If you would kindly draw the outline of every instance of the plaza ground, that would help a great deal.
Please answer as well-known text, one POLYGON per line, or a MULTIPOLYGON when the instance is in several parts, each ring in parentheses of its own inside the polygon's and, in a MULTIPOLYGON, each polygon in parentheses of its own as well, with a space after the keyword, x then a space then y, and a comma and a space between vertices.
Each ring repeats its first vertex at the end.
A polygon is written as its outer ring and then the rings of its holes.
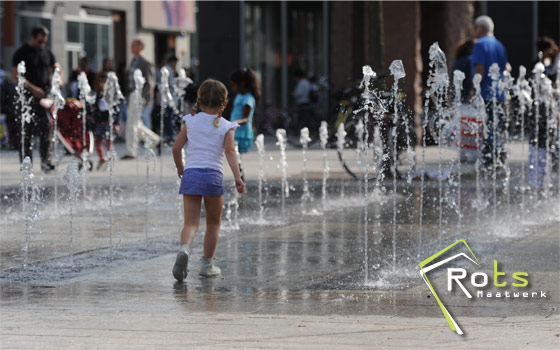
MULTIPOLYGON (((155 198, 164 198, 147 213, 152 226, 144 226, 144 196, 126 193, 146 182, 146 164, 141 156, 137 161, 116 161, 114 180, 125 194, 115 209, 114 251, 109 252, 105 213, 99 214, 104 206, 93 203, 76 210, 72 258, 68 258, 68 205, 63 203, 59 209, 64 215, 43 215, 29 252, 32 263, 27 274, 20 268, 25 240, 18 204, 2 206, 7 210, 1 235, 2 276, 0 284, 0 349, 230 349, 358 349, 383 348, 556 349, 560 341, 560 275, 560 237, 557 201, 526 202, 536 207, 523 218, 506 221, 501 210, 497 222, 466 212, 460 232, 451 219, 443 224, 445 244, 465 237, 481 263, 481 269, 491 276, 493 259, 498 259, 506 271, 527 271, 531 276, 530 289, 547 291, 547 299, 513 300, 467 299, 458 294, 445 294, 444 276, 434 276, 432 283, 439 286, 445 303, 465 333, 462 337, 451 331, 438 306, 418 272, 418 262, 437 252, 442 227, 438 223, 437 205, 426 206, 422 244, 418 243, 416 216, 418 193, 397 198, 402 218, 397 226, 391 226, 391 197, 380 195, 370 206, 371 216, 380 218, 368 228, 373 233, 366 253, 371 263, 369 283, 363 283, 364 247, 363 203, 358 184, 345 175, 334 150, 328 150, 332 194, 326 210, 321 204, 322 151, 315 147, 309 151, 307 167, 315 201, 303 209, 299 204, 302 170, 301 150, 290 148, 287 153, 288 176, 296 190, 287 204, 286 218, 280 217, 278 198, 271 195, 266 223, 258 225, 255 204, 259 159, 256 151, 242 156, 249 191, 241 202, 237 230, 224 218, 224 228, 216 256, 224 275, 216 279, 198 278, 204 225, 197 235, 186 283, 176 283, 171 274, 181 220, 175 205, 176 176, 170 155, 164 152, 162 174, 157 163, 150 180, 160 186, 155 198), (397 270, 393 273, 390 255, 392 230, 397 230, 397 270), (344 200, 334 193, 343 179, 347 180, 344 200)), ((11 194, 21 183, 16 153, 4 152, 0 154, 0 177, 3 194, 11 194)), ((279 186, 278 152, 273 139, 268 139, 265 174, 272 194, 279 186)), ((106 189, 108 172, 91 172, 87 182, 94 188, 106 189)), ((528 151, 520 144, 511 144, 512 165, 519 167, 528 151)), ((43 187, 54 187, 55 175, 42 175, 35 163, 36 181, 43 187)), ((437 170, 438 150, 431 147, 426 155, 428 166, 437 170)), ((426 197, 437 193, 437 182, 426 182, 426 197)), ((456 154, 452 151, 443 151, 444 162, 456 154)), ((466 179, 465 187, 473 188, 472 178, 466 179)), ((231 180, 230 170, 225 171, 226 182, 231 180)), ((447 210, 444 217, 453 217, 454 211, 447 210)), ((117 145, 117 152, 122 154, 122 145, 117 145)), ((418 180, 411 187, 418 189, 418 180)))

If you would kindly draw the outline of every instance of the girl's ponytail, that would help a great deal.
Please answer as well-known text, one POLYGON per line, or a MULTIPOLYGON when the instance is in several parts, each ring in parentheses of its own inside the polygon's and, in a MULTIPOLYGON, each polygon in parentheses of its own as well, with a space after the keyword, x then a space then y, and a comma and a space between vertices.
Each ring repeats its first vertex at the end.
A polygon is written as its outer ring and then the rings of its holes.
POLYGON ((199 107, 199 100, 197 97, 197 100, 194 105, 191 111, 191 114, 194 115, 195 115, 199 107))
POLYGON ((218 115, 214 120, 213 123, 214 127, 218 128, 219 126, 219 121, 222 116, 222 114, 225 108, 224 107, 223 105, 220 109, 220 111, 218 115))

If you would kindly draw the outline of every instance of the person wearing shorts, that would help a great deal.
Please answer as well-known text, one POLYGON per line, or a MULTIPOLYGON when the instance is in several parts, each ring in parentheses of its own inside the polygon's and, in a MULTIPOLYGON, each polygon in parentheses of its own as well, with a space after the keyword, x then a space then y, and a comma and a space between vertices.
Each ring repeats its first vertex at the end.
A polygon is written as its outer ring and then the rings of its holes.
POLYGON ((203 198, 206 211, 206 232, 204 240, 204 250, 201 269, 199 275, 206 277, 212 277, 221 274, 221 269, 213 264, 213 259, 217 245, 221 221, 224 188, 222 171, 224 154, 233 173, 237 191, 243 194, 245 186, 241 178, 234 141, 235 129, 240 125, 223 119, 221 114, 227 105, 227 89, 221 82, 209 79, 202 83, 197 94, 197 101, 191 114, 183 117, 184 124, 174 143, 172 150, 174 160, 181 183, 179 193, 183 195, 184 211, 184 224, 181 234, 181 247, 172 270, 173 276, 180 282, 186 279, 188 271, 188 263, 191 256, 191 247, 200 222, 201 203, 203 198), (182 150, 186 143, 186 161, 183 165, 182 150), (202 111, 195 114, 199 107, 202 111))

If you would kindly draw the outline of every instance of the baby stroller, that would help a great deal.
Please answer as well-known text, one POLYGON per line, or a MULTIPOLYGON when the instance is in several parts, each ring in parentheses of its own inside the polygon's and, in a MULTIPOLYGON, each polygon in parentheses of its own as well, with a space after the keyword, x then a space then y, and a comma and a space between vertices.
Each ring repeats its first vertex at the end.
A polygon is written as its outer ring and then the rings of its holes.
MULTIPOLYGON (((57 111, 57 128, 55 136, 63 146, 67 155, 71 155, 79 159, 79 168, 81 169, 84 165, 82 162, 82 153, 86 152, 91 154, 93 152, 94 142, 93 134, 86 125, 85 142, 84 144, 83 126, 84 126, 81 114, 83 109, 83 104, 78 100, 70 98, 66 101, 63 109, 57 111)), ((93 163, 88 159, 86 162, 86 170, 91 171, 93 167, 93 163)), ((51 101, 51 106, 47 107, 52 117, 54 115, 54 105, 51 101)))

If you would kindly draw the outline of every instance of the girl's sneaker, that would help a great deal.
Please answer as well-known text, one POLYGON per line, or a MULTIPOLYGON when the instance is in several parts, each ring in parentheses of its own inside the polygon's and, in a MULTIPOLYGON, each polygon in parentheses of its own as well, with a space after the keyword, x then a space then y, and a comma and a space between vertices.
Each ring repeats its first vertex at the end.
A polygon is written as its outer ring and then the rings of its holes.
POLYGON ((213 258, 202 258, 202 262, 201 269, 199 275, 205 277, 211 277, 216 276, 221 274, 221 269, 213 264, 212 262, 213 258))
POLYGON ((189 255, 188 253, 184 251, 180 251, 177 255, 175 264, 172 270, 173 275, 177 281, 182 282, 187 276, 187 269, 188 265, 189 255))

